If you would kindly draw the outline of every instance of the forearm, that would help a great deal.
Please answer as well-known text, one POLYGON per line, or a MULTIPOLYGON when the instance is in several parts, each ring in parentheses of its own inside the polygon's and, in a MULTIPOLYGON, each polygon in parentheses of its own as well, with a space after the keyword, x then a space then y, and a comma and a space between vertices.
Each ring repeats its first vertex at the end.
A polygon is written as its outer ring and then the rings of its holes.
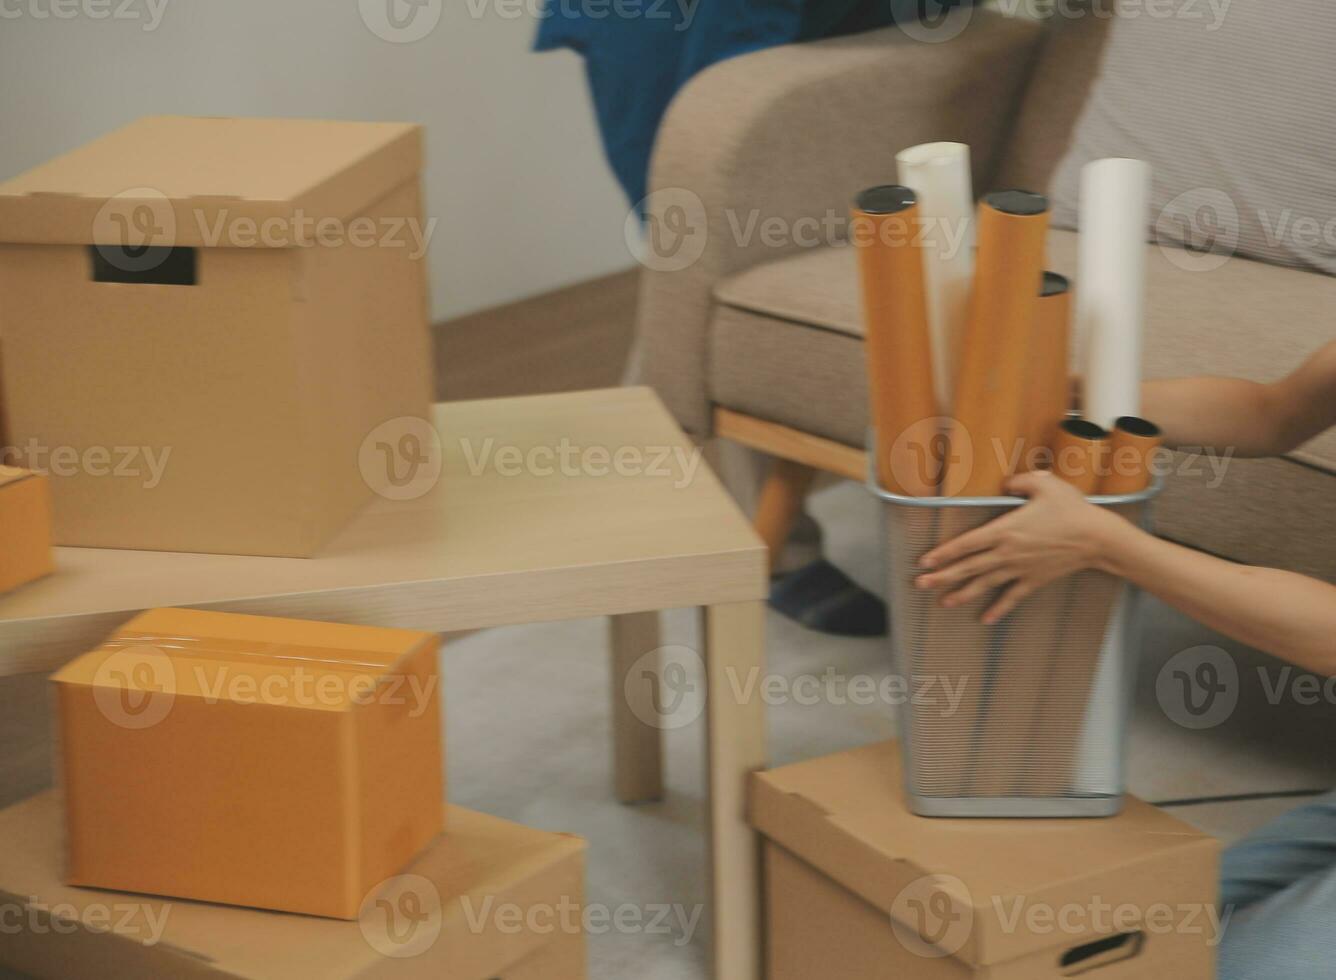
POLYGON ((1279 448, 1280 434, 1272 411, 1269 386, 1240 379, 1217 377, 1188 378, 1145 382, 1142 387, 1142 415, 1160 427, 1164 434, 1165 444, 1173 448, 1213 449, 1222 452, 1231 449, 1235 455, 1250 457, 1274 455, 1284 450, 1279 448))
POLYGON ((1336 341, 1315 352, 1298 369, 1276 383, 1264 384, 1235 378, 1201 377, 1145 382, 1142 387, 1142 415, 1162 428, 1167 446, 1205 448, 1250 457, 1282 455, 1336 424, 1336 341))
POLYGON ((1122 520, 1108 526, 1098 546, 1097 567, 1128 580, 1204 624, 1232 638, 1323 675, 1336 675, 1336 586, 1287 571, 1234 564, 1157 538, 1122 520))

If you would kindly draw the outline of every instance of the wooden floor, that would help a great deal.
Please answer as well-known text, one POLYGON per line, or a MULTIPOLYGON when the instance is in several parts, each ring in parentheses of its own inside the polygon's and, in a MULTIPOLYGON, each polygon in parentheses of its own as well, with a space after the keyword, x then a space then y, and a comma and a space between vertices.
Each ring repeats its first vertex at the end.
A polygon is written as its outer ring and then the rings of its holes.
POLYGON ((631 344, 638 277, 636 270, 629 270, 438 324, 434 328, 438 399, 456 400, 589 389, 619 385, 631 344))

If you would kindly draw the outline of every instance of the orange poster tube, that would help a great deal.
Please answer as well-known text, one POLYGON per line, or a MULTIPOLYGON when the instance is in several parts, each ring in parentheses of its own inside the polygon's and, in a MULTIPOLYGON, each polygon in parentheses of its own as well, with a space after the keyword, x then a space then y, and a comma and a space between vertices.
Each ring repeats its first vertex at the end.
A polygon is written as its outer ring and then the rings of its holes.
POLYGON ((1053 473, 1076 487, 1085 495, 1095 494, 1099 488, 1105 473, 1109 446, 1109 433, 1101 427, 1083 419, 1066 419, 1059 425, 1057 435, 1052 446, 1053 458, 1053 473))
POLYGON ((1018 468, 1029 423, 1026 396, 1048 225, 1048 203, 1042 195, 1009 189, 985 195, 978 208, 975 276, 962 348, 944 489, 946 496, 1000 496, 1008 476, 1018 468))
POLYGON ((939 490, 941 465, 931 344, 916 196, 907 187, 883 184, 860 192, 851 209, 851 238, 858 255, 866 338, 866 355, 877 479, 883 488, 905 496, 935 496, 939 490))
POLYGON ((1162 432, 1152 423, 1137 417, 1125 416, 1117 419, 1109 443, 1110 447, 1106 474, 1100 482, 1100 493, 1108 495, 1134 494, 1146 489, 1150 485, 1155 456, 1162 443, 1162 432))
POLYGON ((1053 272, 1044 272, 1037 306, 1034 336, 1029 359, 1030 375, 1028 384, 1026 450, 1021 462, 1024 469, 1038 469, 1045 460, 1045 450, 1053 446, 1061 423, 1067 415, 1070 395, 1069 365, 1071 296, 1069 282, 1065 277, 1053 272))

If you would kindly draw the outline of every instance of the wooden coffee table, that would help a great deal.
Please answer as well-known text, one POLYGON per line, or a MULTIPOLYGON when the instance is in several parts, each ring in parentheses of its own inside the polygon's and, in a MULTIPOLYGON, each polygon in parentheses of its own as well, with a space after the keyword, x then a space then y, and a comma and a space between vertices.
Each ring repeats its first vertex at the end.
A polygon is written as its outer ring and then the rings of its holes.
POLYGON ((6 745, 0 785, 33 789, 46 783, 50 739, 44 700, 31 697, 37 678, 82 652, 142 608, 182 606, 448 632, 548 620, 610 615, 616 793, 626 803, 660 796, 660 740, 651 688, 626 674, 657 646, 659 610, 700 606, 705 677, 714 975, 722 980, 751 980, 760 976, 757 846, 744 814, 746 774, 766 764, 764 711, 755 686, 738 682, 763 666, 763 601, 767 591, 766 551, 759 538, 654 394, 646 388, 623 389, 440 404, 433 411, 441 443, 441 475, 428 492, 412 500, 377 499, 316 558, 296 559, 58 548, 57 574, 0 598, 0 729, 6 745))

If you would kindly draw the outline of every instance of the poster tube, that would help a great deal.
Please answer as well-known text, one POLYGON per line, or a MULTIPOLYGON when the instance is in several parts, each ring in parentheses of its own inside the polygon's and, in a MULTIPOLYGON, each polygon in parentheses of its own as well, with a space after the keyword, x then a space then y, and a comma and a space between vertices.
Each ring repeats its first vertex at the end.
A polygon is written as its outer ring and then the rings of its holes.
POLYGON ((1155 458, 1162 444, 1162 432, 1152 423, 1134 416, 1122 416, 1116 420, 1110 440, 1110 447, 1106 473, 1100 482, 1100 493, 1107 495, 1134 494, 1146 489, 1151 483, 1155 458))
POLYGON ((939 490, 941 452, 934 445, 938 436, 931 347, 923 269, 923 250, 918 240, 918 206, 914 192, 901 185, 882 185, 862 191, 852 206, 851 238, 858 256, 866 337, 866 359, 877 478, 883 488, 905 496, 934 496, 939 490))
POLYGON ((1101 427, 1087 420, 1069 418, 1060 423, 1057 434, 1052 446, 1053 470, 1055 474, 1087 495, 1096 494, 1106 470, 1106 464, 1109 447, 1109 433, 1101 427))
POLYGON ((975 273, 957 383, 944 488, 946 496, 1000 496, 1006 480, 1016 468, 1028 423, 1025 398, 1048 228, 1048 204, 1044 196, 1011 189, 987 194, 979 204, 977 223, 978 245, 975 273))
POLYGON ((1026 432, 1026 451, 1022 459, 1022 468, 1029 469, 1039 468, 1048 462, 1046 450, 1051 449, 1057 438, 1059 425, 1066 417, 1070 402, 1069 352, 1071 294, 1069 281, 1058 273, 1044 272, 1042 279, 1035 326, 1035 335, 1030 356, 1030 376, 1026 405, 1028 421, 1026 432))
POLYGON ((1138 416, 1145 295, 1145 272, 1151 169, 1145 161, 1109 157, 1084 165, 1080 178, 1078 265, 1079 292, 1076 298, 1076 319, 1085 391, 1084 416, 1109 429, 1120 416, 1138 416))
POLYGON ((928 320, 932 345, 934 386, 939 414, 948 416, 952 410, 953 391, 967 314, 974 266, 974 213, 969 146, 961 142, 932 142, 907 148, 896 155, 898 182, 914 191, 919 203, 919 217, 923 227, 923 254, 928 320))

